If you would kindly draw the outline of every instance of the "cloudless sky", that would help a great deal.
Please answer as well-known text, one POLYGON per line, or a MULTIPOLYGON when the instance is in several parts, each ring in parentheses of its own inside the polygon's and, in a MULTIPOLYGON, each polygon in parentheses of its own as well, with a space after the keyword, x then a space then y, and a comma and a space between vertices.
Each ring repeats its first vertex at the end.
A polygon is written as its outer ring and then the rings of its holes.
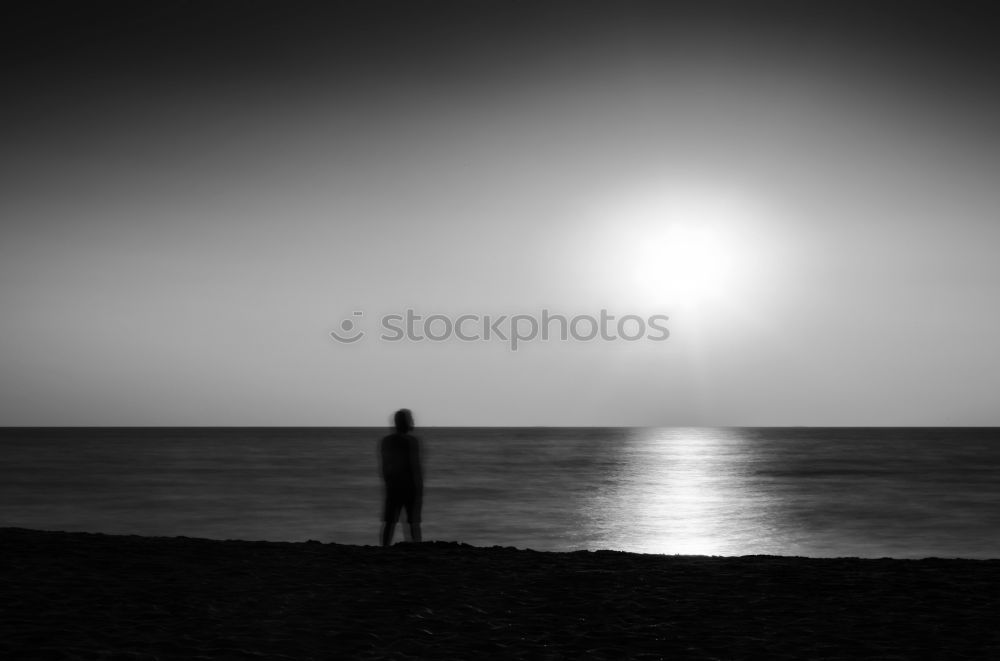
POLYGON ((927 8, 911 3, 768 3, 753 11, 726 3, 342 3, 334 7, 217 2, 69 6, 11 22, 4 48, 5 99, 0 118, 0 425, 382 425, 397 407, 409 406, 424 425, 997 425, 1000 370, 1000 221, 997 51, 990 25, 975 4, 927 8), (528 342, 514 352, 501 342, 385 343, 374 335, 377 316, 409 308, 424 314, 598 314, 667 314, 667 342, 528 342), (359 309, 370 335, 357 344, 338 344, 328 334, 359 309), (676 241, 676 229, 712 238, 697 250, 676 241))

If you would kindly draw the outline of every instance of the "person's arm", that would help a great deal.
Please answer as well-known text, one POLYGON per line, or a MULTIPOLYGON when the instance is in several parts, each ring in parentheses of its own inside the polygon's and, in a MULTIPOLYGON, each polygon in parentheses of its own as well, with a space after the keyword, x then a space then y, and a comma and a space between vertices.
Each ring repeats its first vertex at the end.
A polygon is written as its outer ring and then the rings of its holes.
POLYGON ((378 473, 381 479, 385 481, 386 477, 385 471, 386 469, 384 456, 385 454, 385 439, 381 439, 376 445, 377 462, 378 468, 378 473))
POLYGON ((413 436, 410 445, 410 464, 412 472, 413 484, 419 489, 423 489, 423 469, 421 461, 420 444, 418 438, 413 436))

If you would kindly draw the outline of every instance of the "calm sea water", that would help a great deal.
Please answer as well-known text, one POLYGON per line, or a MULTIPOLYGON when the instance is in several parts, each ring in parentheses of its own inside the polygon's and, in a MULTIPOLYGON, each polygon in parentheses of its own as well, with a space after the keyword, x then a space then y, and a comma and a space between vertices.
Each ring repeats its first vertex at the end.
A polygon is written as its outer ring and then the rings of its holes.
MULTIPOLYGON (((1000 557, 1000 429, 946 428, 427 428, 419 431, 425 447, 426 480, 424 538, 547 550, 618 549, 640 552, 729 555, 761 554, 882 557, 1000 557)), ((65 428, 57 429, 0 429, 0 526, 132 534, 375 544, 378 533, 381 491, 375 450, 383 429, 308 428, 65 428)))

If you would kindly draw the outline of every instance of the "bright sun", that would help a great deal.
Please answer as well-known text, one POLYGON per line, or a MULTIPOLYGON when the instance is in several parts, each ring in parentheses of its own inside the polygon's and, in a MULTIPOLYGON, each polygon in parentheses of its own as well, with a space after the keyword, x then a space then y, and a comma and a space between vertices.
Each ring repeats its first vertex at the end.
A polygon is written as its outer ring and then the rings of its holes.
POLYGON ((597 198, 592 208, 596 231, 583 254, 601 256, 590 261, 588 268, 595 277, 595 285, 636 306, 666 310, 682 307, 689 311, 721 308, 736 309, 749 291, 759 291, 764 274, 761 236, 766 234, 763 221, 768 215, 758 195, 736 186, 710 186, 676 180, 647 182, 623 188, 597 198))
POLYGON ((639 247, 635 257, 633 274, 636 285, 644 291, 644 298, 659 298, 677 303, 694 303, 717 298, 726 293, 732 275, 733 265, 733 248, 727 244, 725 235, 719 228, 690 222, 674 222, 652 231, 639 247))
POLYGON ((751 207, 742 197, 713 190, 688 188, 684 191, 670 190, 642 196, 635 196, 619 208, 620 225, 629 236, 625 268, 631 275, 630 287, 635 287, 640 298, 647 302, 685 305, 705 303, 727 297, 738 284, 740 256, 748 249, 736 238, 745 231, 751 207))

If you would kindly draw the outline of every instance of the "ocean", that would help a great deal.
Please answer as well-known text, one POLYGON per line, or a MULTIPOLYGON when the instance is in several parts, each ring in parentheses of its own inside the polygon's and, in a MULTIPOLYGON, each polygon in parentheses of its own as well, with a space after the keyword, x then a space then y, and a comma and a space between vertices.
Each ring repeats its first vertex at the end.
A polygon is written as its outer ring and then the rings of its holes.
MULTIPOLYGON (((425 461, 424 539, 547 550, 611 549, 664 554, 999 558, 1000 546, 1000 428, 424 428, 418 430, 425 461)), ((377 442, 388 430, 374 428, 0 428, 0 526, 142 535, 377 544, 382 489, 377 467, 377 442)))

